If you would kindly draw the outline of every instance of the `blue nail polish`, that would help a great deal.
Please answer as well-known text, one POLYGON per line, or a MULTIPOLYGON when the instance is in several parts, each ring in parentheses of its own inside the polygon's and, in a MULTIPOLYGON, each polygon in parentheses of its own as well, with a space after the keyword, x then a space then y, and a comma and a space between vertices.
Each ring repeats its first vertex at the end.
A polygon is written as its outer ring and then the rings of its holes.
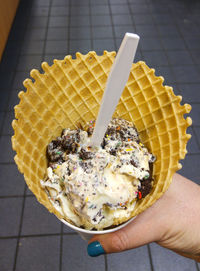
POLYGON ((88 246, 87 251, 89 256, 94 257, 104 254, 105 254, 105 252, 103 248, 100 243, 101 242, 96 241, 91 243, 88 246))

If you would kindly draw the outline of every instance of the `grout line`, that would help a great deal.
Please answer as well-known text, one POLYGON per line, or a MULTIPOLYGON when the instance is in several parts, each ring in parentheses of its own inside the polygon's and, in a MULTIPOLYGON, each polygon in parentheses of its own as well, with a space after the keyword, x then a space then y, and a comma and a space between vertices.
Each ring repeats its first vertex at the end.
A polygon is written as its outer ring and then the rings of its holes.
POLYGON ((195 263, 197 271, 200 271, 200 269, 198 264, 195 260, 195 263))
MULTIPOLYGON (((48 237, 55 236, 61 236, 61 233, 49 233, 45 234, 40 234, 20 235, 20 238, 30 238, 41 237, 45 237, 50 236, 48 237)), ((15 239, 19 237, 18 235, 14 235, 12 236, 0 236, 0 240, 9 239, 15 239)), ((64 236, 73 235, 77 235, 77 233, 76 232, 72 232, 66 233, 63 232, 62 235, 64 236)))
POLYGON ((112 31, 114 40, 115 50, 117 53, 117 48, 118 50, 117 45, 115 33, 113 19, 111 8, 110 0, 108 0, 109 14, 108 16, 110 16, 111 22, 112 31))
POLYGON ((154 270, 153 264, 151 251, 150 246, 148 243, 147 245, 149 258, 151 269, 151 271, 155 271, 154 270))
POLYGON ((92 50, 94 50, 93 34, 92 27, 92 19, 91 4, 91 0, 89 0, 89 16, 88 14, 89 18, 89 22, 90 32, 91 38, 89 39, 86 40, 90 40, 90 45, 92 50))
POLYGON ((5 199, 9 198, 7 199, 12 198, 21 198, 28 197, 26 198, 30 197, 34 197, 34 195, 9 195, 7 196, 0 196, 0 199, 5 199))
MULTIPOLYGON (((50 15, 51 11, 52 4, 52 0, 50 0, 49 8, 48 12, 47 21, 44 37, 44 42, 43 47, 42 54, 38 54, 41 56, 42 60, 43 61, 45 54, 46 45, 47 41, 48 28, 50 15)), ((40 71, 42 71, 41 65, 39 68, 40 71)))
POLYGON ((70 52, 70 27, 71 13, 71 0, 69 0, 69 6, 68 21, 68 33, 67 42, 68 52, 70 52))
POLYGON ((20 221, 19 230, 17 238, 17 241, 15 255, 13 269, 13 271, 17 270, 16 269, 17 260, 19 248, 19 242, 21 237, 20 235, 22 230, 23 218, 25 206, 25 197, 26 191, 26 187, 25 185, 24 191, 24 195, 22 204, 22 208, 20 221))
POLYGON ((108 258, 106 257, 108 257, 105 253, 104 257, 105 265, 105 271, 108 271, 108 258))
POLYGON ((59 266, 59 271, 62 271, 62 261, 63 247, 63 224, 61 221, 61 225, 60 240, 60 251, 59 266))
POLYGON ((193 125, 191 126, 192 130, 192 131, 194 135, 195 140, 196 139, 197 144, 200 150, 200 142, 197 134, 195 130, 193 125))

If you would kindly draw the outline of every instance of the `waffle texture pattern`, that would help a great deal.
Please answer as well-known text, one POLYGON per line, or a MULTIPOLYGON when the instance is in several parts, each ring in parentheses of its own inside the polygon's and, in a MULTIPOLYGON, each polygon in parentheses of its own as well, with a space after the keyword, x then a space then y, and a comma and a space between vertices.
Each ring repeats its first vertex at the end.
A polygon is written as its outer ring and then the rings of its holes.
MULTIPOLYGON (((35 195, 40 203, 59 218, 63 218, 51 204, 46 193, 40 185, 40 180, 45 178, 47 169, 46 148, 50 141, 60 135, 63 128, 76 128, 79 123, 83 125, 90 120, 96 119, 108 75, 117 53, 104 51, 104 55, 98 56, 94 51, 84 55, 77 53, 75 60, 69 55, 62 60, 55 60, 53 65, 49 66, 46 62, 42 63, 43 74, 34 68, 30 73, 32 79, 26 79, 23 83, 27 90, 19 93, 20 102, 15 108, 15 119, 12 123, 14 134, 12 138, 12 146, 16 153, 14 158, 20 172, 24 174, 25 180, 29 188, 35 195)), ((144 62, 141 61, 132 65, 130 76, 113 116, 123 118, 133 122, 139 132, 141 140, 146 146, 157 158, 153 170, 154 181, 151 193, 137 203, 132 216, 136 216, 154 203, 168 188, 171 182, 173 174, 182 167, 178 160, 184 159, 187 152, 186 147, 190 135, 185 132, 192 122, 190 117, 184 118, 184 114, 188 114, 192 108, 189 104, 180 105, 182 97, 174 94, 172 87, 163 85, 163 77, 155 75, 155 70, 148 67, 144 62)))

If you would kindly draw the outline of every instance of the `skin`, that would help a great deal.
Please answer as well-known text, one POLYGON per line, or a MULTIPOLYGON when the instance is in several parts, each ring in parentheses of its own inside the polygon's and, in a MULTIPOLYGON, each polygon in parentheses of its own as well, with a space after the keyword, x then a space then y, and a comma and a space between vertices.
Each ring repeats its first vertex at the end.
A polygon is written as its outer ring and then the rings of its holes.
POLYGON ((125 228, 109 234, 94 236, 89 242, 99 241, 104 249, 106 253, 119 252, 139 247, 149 243, 154 242, 181 255, 195 260, 200 262, 200 186, 178 174, 174 174, 172 183, 166 193, 149 208, 138 216, 129 224, 125 228))

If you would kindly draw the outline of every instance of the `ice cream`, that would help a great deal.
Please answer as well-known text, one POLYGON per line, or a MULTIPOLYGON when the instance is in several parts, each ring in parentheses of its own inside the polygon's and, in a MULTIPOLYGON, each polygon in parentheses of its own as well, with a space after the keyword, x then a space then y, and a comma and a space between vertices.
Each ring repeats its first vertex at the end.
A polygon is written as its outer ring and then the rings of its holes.
POLYGON ((122 119, 114 119, 110 122, 100 147, 90 148, 90 140, 95 122, 91 121, 85 128, 74 130, 67 129, 63 130, 62 135, 50 143, 47 148, 47 153, 49 164, 47 171, 47 179, 41 182, 42 186, 48 194, 50 201, 61 214, 77 226, 87 229, 95 229, 100 230, 120 223, 129 219, 134 208, 136 201, 144 197, 150 192, 152 185, 151 166, 155 159, 154 155, 148 152, 147 148, 140 142, 137 130, 132 123, 122 119))

